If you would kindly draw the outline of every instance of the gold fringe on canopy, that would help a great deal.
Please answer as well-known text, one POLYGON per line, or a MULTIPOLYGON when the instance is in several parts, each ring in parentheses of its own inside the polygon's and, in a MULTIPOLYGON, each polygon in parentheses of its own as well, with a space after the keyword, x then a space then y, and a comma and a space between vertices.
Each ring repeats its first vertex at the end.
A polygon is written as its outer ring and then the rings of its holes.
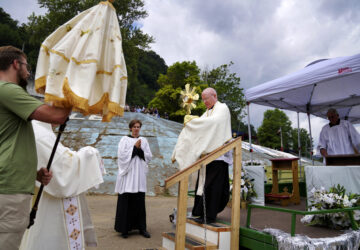
POLYGON ((110 121, 113 116, 122 116, 124 112, 127 84, 127 77, 126 66, 122 49, 122 40, 118 20, 114 7, 109 1, 99 3, 99 4, 79 14, 69 21, 61 26, 42 43, 40 50, 35 77, 35 87, 36 91, 45 95, 45 101, 59 107, 71 107, 85 115, 94 114, 99 114, 103 116, 103 121, 110 121))
POLYGON ((102 97, 99 102, 93 105, 89 106, 88 100, 78 96, 70 89, 67 78, 63 86, 63 92, 66 98, 61 98, 54 95, 49 94, 45 94, 45 102, 51 103, 55 106, 60 107, 76 107, 76 110, 80 112, 84 115, 94 114, 98 114, 103 115, 102 122, 109 122, 113 116, 123 116, 124 108, 120 107, 119 104, 109 101, 109 93, 105 93, 102 97), (104 109, 108 110, 107 114, 103 114, 104 109))

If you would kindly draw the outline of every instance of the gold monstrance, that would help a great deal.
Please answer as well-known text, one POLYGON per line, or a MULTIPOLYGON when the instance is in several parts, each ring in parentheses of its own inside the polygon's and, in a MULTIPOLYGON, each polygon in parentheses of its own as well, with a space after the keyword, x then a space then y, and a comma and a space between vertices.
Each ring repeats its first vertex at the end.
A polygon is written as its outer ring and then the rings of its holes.
POLYGON ((186 114, 184 118, 184 124, 185 124, 191 120, 198 117, 198 116, 189 115, 191 114, 191 109, 195 108, 196 106, 196 102, 199 98, 199 93, 198 95, 195 91, 195 86, 194 88, 190 88, 190 84, 186 84, 185 86, 185 90, 183 90, 180 92, 182 101, 181 107, 186 109, 186 114))

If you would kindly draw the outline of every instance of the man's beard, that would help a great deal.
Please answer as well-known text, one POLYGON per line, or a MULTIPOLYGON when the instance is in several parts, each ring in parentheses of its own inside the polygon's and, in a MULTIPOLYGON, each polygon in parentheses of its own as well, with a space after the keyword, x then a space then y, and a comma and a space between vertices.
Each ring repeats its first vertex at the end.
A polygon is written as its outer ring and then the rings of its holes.
POLYGON ((28 81, 25 79, 21 78, 19 82, 19 86, 22 87, 26 92, 27 90, 28 81))
POLYGON ((27 87, 28 83, 27 79, 22 76, 21 74, 22 73, 18 71, 17 74, 18 81, 18 85, 24 89, 26 91, 27 91, 27 87))

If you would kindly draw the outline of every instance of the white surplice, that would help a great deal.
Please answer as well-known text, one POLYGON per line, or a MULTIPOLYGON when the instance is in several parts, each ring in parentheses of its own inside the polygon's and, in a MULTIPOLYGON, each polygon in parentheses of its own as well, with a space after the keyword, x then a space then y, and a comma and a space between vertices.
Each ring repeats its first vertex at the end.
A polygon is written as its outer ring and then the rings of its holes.
POLYGON ((355 154, 354 147, 359 151, 360 141, 360 136, 354 127, 349 121, 345 120, 340 120, 340 124, 330 127, 329 124, 325 125, 322 129, 320 135, 318 146, 318 150, 322 149, 322 148, 326 149, 329 155, 355 154))
MULTIPOLYGON (((23 250, 48 250, 46 249, 58 250, 75 249, 80 250, 85 249, 85 246, 96 246, 97 244, 95 233, 91 220, 86 200, 84 193, 90 188, 95 187, 103 182, 102 173, 104 171, 102 161, 98 150, 92 147, 87 147, 81 148, 78 152, 73 151, 59 143, 50 169, 53 173, 53 177, 49 184, 45 187, 41 197, 34 225, 30 229, 25 232, 20 249, 23 250)), ((38 161, 38 169, 46 166, 56 139, 56 135, 52 131, 51 125, 37 121, 32 121, 36 142, 38 161)))
POLYGON ((145 137, 132 138, 134 137, 124 136, 120 141, 118 147, 118 167, 119 169, 115 188, 115 192, 121 194, 128 193, 147 192, 146 176, 148 171, 148 162, 151 160, 152 156, 148 142, 145 137), (141 140, 141 149, 143 150, 144 154, 145 161, 137 156, 132 158, 132 154, 135 143, 139 140, 141 140))
MULTIPOLYGON (((226 104, 217 101, 211 110, 208 110, 199 118, 192 119, 191 121, 187 122, 180 134, 172 155, 172 159, 177 161, 181 170, 189 166, 199 159, 201 155, 209 153, 219 147, 232 138, 231 131, 231 121, 230 112, 226 104)), ((205 180, 205 168, 202 168, 200 172, 197 195, 202 195, 203 187, 205 180)), ((217 160, 225 160, 228 164, 231 160, 226 160, 227 156, 224 156, 217 160)))

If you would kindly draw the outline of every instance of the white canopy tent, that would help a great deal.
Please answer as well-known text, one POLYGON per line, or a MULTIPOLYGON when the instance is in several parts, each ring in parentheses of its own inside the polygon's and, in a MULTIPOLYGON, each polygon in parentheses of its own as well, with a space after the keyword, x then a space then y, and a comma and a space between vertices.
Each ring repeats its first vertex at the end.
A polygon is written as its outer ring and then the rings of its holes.
MULTIPOLYGON (((299 126, 299 112, 307 113, 309 120, 309 126, 310 136, 312 137, 311 133, 310 114, 320 117, 326 118, 326 113, 329 108, 337 108, 341 119, 346 119, 353 123, 360 123, 360 54, 356 55, 315 61, 306 67, 296 72, 262 84, 245 91, 245 96, 248 106, 248 124, 250 124, 249 104, 252 103, 283 109, 290 110, 298 112, 298 128, 299 126)), ((250 146, 251 144, 251 135, 249 130, 250 146)))

